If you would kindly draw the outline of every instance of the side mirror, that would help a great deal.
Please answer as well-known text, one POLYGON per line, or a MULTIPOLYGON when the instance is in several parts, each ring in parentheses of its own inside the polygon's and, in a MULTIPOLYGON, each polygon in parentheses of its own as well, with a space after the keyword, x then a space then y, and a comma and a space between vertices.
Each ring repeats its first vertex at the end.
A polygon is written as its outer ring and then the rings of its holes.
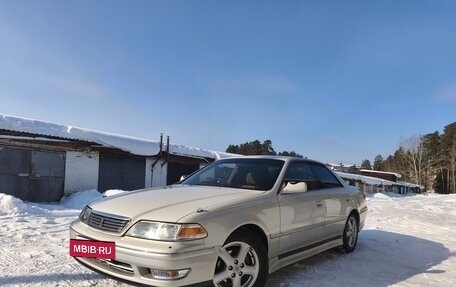
POLYGON ((302 193, 307 191, 307 183, 305 182, 294 182, 288 181, 283 189, 283 193, 289 194, 294 193, 302 193))
POLYGON ((189 176, 187 175, 182 175, 180 178, 179 182, 180 182, 187 178, 189 176))

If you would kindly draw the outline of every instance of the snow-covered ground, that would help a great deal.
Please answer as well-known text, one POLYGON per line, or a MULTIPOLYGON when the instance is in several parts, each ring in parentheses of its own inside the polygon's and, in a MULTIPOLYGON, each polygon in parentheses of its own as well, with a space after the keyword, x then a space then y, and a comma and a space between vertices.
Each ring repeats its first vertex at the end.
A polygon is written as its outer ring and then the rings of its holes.
MULTIPOLYGON (((378 194, 368 197, 369 212, 365 228, 360 234, 357 251, 348 255, 333 251, 329 251, 280 270, 271 276, 266 287, 305 286, 368 286, 373 287, 396 286, 456 286, 456 195, 420 195, 400 197, 391 195, 378 194)), ((101 196, 96 190, 78 193, 65 199, 59 204, 39 204, 25 203, 13 197, 0 193, 0 286, 129 286, 106 278, 81 266, 68 255, 68 227, 71 221, 77 218, 80 209, 88 202, 101 196)))

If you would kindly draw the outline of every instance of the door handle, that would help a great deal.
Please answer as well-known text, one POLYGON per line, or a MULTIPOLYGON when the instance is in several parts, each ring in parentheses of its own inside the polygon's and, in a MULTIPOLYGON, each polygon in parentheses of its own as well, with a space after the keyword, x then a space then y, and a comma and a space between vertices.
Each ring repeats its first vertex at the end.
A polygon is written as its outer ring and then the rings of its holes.
POLYGON ((316 202, 316 206, 319 207, 323 207, 323 202, 319 201, 320 202, 316 202))

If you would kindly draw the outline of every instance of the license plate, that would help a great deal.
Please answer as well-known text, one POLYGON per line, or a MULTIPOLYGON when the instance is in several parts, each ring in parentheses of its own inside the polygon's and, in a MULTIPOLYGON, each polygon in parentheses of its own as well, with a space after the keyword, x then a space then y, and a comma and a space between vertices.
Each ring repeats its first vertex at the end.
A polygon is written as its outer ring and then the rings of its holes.
POLYGON ((92 258, 115 259, 115 242, 111 242, 95 241, 88 240, 70 239, 70 256, 92 258))

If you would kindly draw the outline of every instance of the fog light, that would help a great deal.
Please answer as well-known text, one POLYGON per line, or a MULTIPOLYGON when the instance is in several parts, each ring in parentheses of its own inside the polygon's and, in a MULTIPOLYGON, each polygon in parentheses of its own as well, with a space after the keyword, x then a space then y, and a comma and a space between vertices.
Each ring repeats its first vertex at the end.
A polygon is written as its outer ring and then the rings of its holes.
POLYGON ((153 279, 162 280, 176 280, 184 278, 188 273, 189 273, 190 269, 175 270, 164 270, 154 269, 150 269, 151 273, 153 279))

